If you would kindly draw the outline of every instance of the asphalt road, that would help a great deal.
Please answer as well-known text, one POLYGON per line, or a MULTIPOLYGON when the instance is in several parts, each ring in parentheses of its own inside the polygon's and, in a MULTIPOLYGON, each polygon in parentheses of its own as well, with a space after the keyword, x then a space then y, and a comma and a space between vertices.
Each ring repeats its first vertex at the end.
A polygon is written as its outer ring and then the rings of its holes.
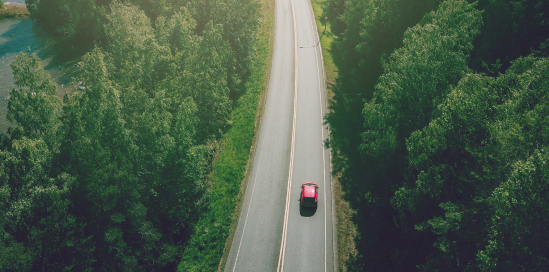
POLYGON ((330 155, 330 151, 324 147, 324 142, 328 137, 328 130, 323 124, 323 118, 326 112, 326 92, 321 52, 311 6, 309 0, 275 0, 275 27, 273 59, 266 101, 251 171, 239 220, 226 265, 224 271, 334 271, 334 249, 330 155), (318 209, 300 208, 299 202, 300 186, 304 181, 315 181, 320 187, 318 209))

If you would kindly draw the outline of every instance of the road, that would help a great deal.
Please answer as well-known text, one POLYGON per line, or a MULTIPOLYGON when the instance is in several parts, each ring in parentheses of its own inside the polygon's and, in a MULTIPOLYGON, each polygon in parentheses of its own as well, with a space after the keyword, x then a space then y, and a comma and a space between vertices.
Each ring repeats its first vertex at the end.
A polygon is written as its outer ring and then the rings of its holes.
POLYGON ((310 0, 275 0, 275 26, 273 58, 268 90, 255 153, 239 220, 226 265, 224 271, 334 271, 334 257, 333 216, 330 151, 324 147, 324 142, 329 136, 327 127, 323 125, 323 118, 326 112, 326 91, 321 51, 310 0), (300 187, 303 182, 312 180, 320 184, 318 209, 302 209, 299 204, 300 187))

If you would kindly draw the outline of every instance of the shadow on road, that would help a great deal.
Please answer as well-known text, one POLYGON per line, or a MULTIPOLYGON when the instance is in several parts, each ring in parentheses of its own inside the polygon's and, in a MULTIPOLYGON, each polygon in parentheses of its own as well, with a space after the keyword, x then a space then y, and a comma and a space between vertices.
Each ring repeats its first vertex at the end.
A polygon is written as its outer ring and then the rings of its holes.
POLYGON ((304 217, 311 217, 316 213, 317 209, 316 207, 303 207, 301 204, 300 207, 300 215, 304 217))

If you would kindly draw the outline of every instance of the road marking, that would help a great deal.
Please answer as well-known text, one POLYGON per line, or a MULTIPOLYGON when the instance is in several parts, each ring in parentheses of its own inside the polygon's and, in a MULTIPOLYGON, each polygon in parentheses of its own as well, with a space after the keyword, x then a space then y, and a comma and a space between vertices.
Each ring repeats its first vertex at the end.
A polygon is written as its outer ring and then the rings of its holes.
POLYGON ((252 186, 252 191, 250 199, 250 206, 248 206, 248 211, 247 211, 244 223, 244 225, 240 241, 238 248, 236 257, 235 258, 235 262, 233 268, 233 272, 235 271, 236 266, 239 255, 240 250, 242 243, 244 235, 244 232, 246 228, 247 220, 251 207, 254 192, 256 183, 257 183, 257 178, 259 171, 259 170, 261 163, 262 151, 260 151, 259 162, 257 168, 256 175, 254 181, 253 188, 252 186))
POLYGON ((294 96, 294 106, 292 134, 290 161, 287 191, 285 213, 283 227, 282 237, 281 241, 281 245, 277 270, 279 272, 283 272, 283 266, 285 254, 285 250, 287 230, 287 225, 288 221, 290 200, 293 166, 294 151, 295 139, 296 119, 297 97, 298 75, 298 68, 297 45, 297 37, 295 13, 294 5, 294 1, 291 0, 292 12, 293 17, 294 35, 294 53, 295 68, 294 96))
MULTIPOLYGON (((312 4, 309 0, 309 7, 311 23, 314 29, 313 33, 318 40, 317 45, 320 45, 317 49, 315 45, 315 51, 317 72, 317 76, 319 84, 318 86, 319 94, 319 98, 321 129, 321 143, 322 147, 323 167, 323 183, 324 191, 323 189, 324 203, 324 216, 325 220, 324 225, 324 256, 325 260, 324 262, 325 272, 327 271, 327 226, 326 189, 326 169, 324 141, 323 111, 322 102, 322 92, 321 88, 323 84, 322 83, 320 75, 320 66, 318 62, 318 56, 320 49, 321 51, 320 37, 318 36, 318 32, 316 24, 316 21, 312 7, 312 4)), ((323 62, 321 64, 323 67, 323 62)))
MULTIPOLYGON (((335 223, 336 223, 335 204, 333 196, 333 183, 331 178, 331 174, 332 164, 331 165, 332 158, 332 154, 330 151, 328 159, 330 167, 330 186, 332 194, 331 203, 332 229, 332 249, 336 246, 337 247, 337 235, 336 233, 337 229, 335 223)), ((322 79, 324 82, 324 86, 323 90, 326 95, 325 105, 327 111, 328 106, 327 91, 325 86, 326 78, 326 74, 324 69, 322 69, 322 79)), ((322 67, 324 68, 324 60, 322 52, 321 38, 319 37, 318 45, 318 49, 317 53, 320 52, 321 61, 320 62, 322 67)), ((333 271, 337 271, 337 249, 336 250, 331 250, 333 251, 333 271)), ((314 22, 315 32, 318 38, 318 30, 315 18, 314 22)), ((323 131, 327 130, 329 136, 329 124, 327 124, 326 127, 322 127, 323 131)), ((314 19, 314 11, 312 11, 312 3, 310 6, 314 19)), ((320 77, 319 75, 319 82, 322 82, 320 77)), ((323 145, 323 155, 325 150, 323 145)), ((321 107, 321 115, 322 113, 322 105, 321 107)), ((320 74, 319 70, 316 71, 320 74)), ((324 160, 325 158, 323 157, 323 162, 324 160)), ((322 100, 320 103, 322 104, 322 100)))
MULTIPOLYGON (((323 189, 324 211, 324 216, 325 220, 324 225, 324 256, 325 260, 324 262, 325 272, 327 271, 327 225, 326 192, 326 178, 325 159, 324 136, 323 118, 322 105, 322 96, 321 87, 322 85, 320 77, 320 68, 318 64, 318 48, 315 48, 316 63, 317 71, 317 75, 319 82, 319 97, 321 132, 322 155, 323 159, 323 183, 324 191, 323 189)), ((320 44, 320 38, 318 37, 318 33, 316 29, 316 21, 314 18, 314 13, 312 10, 312 5, 309 4, 312 17, 313 23, 315 30, 314 32, 318 39, 320 44)))

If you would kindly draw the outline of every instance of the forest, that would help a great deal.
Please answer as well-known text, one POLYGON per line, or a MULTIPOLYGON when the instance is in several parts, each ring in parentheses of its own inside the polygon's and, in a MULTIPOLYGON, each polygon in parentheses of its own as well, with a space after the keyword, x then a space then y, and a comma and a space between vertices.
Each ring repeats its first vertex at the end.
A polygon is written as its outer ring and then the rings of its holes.
MULTIPOLYGON (((75 82, 75 91, 59 97, 57 84, 53 82, 37 55, 20 53, 11 65, 17 87, 10 92, 7 119, 14 125, 0 135, 0 271, 175 271, 184 256, 193 233, 201 215, 208 209, 207 182, 220 140, 232 124, 231 114, 241 98, 247 94, 245 85, 250 75, 260 17, 259 2, 252 0, 227 1, 189 0, 25 0, 32 17, 51 30, 73 38, 89 40, 94 45, 78 64, 80 76, 75 82)), ((221 249, 226 241, 220 236, 221 249)))
MULTIPOLYGON (((7 119, 14 125, 0 137, 0 271, 165 271, 216 270, 222 245, 210 250, 202 246, 215 240, 225 242, 227 224, 207 217, 201 230, 201 217, 211 207, 208 181, 221 140, 236 122, 231 116, 248 93, 246 86, 253 63, 260 13, 257 0, 25 0, 32 18, 56 33, 90 41, 92 48, 79 62, 80 76, 74 83, 78 89, 59 98, 57 84, 52 81, 38 56, 21 53, 11 65, 17 87, 10 94, 7 119)), ((349 256, 344 268, 349 271, 544 271, 549 264, 549 17, 549 0, 415 0, 326 0, 324 12, 335 38, 331 51, 339 75, 331 87, 333 96, 326 122, 330 124, 335 173, 355 214, 357 255, 349 256)), ((237 194, 241 178, 232 168, 224 174, 238 181, 228 191, 237 194)), ((230 219, 233 210, 228 204, 215 211, 230 219)))
POLYGON ((339 74, 331 87, 334 96, 327 119, 332 131, 330 144, 334 155, 334 172, 342 186, 346 199, 355 213, 351 220, 358 230, 354 238, 357 252, 348 256, 343 270, 352 271, 546 271, 549 261, 549 93, 549 2, 544 0, 465 1, 461 0, 326 0, 322 15, 327 17, 331 33, 336 36, 330 51, 339 74))

